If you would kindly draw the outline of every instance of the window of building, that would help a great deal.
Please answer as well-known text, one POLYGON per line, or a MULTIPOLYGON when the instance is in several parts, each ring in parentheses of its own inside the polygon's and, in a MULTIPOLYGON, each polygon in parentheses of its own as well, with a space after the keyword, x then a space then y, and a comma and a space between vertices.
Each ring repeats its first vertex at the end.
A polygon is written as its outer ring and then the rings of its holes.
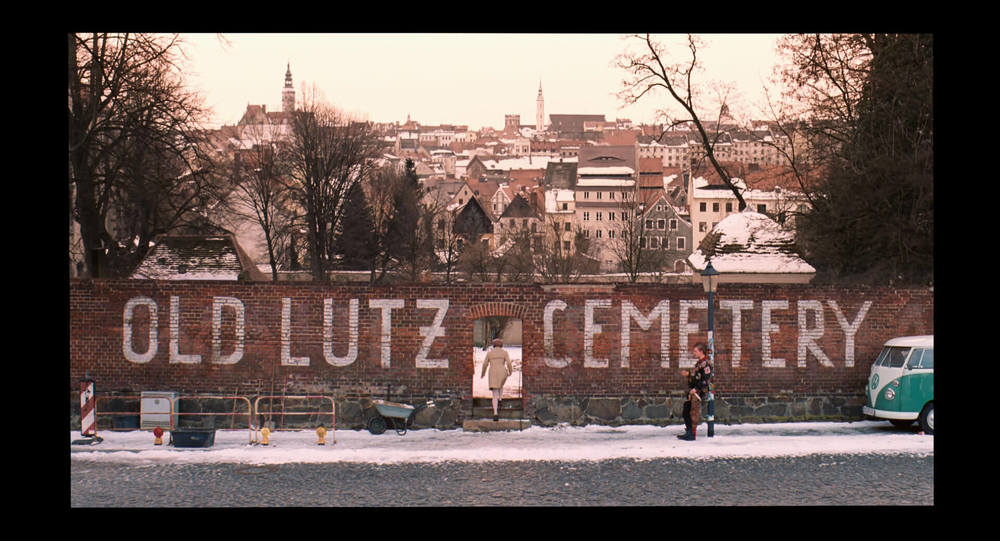
POLYGON ((647 246, 647 241, 646 237, 640 237, 639 242, 640 248, 646 248, 647 246))
POLYGON ((570 241, 563 241, 563 250, 566 251, 570 251, 571 248, 570 241))
POLYGON ((609 220, 614 221, 615 219, 615 213, 613 212, 609 212, 609 220))
POLYGON ((648 218, 645 222, 645 228, 648 229, 653 229, 653 220, 649 219, 648 218))
POLYGON ((662 249, 667 250, 669 250, 669 238, 664 236, 661 240, 662 245, 662 249))
POLYGON ((615 239, 615 230, 609 230, 608 233, 608 237, 613 239, 614 237, 615 239))
POLYGON ((705 202, 701 202, 699 205, 699 209, 701 212, 705 212, 707 209, 707 205, 705 202))
POLYGON ((564 230, 567 231, 571 231, 571 222, 565 222, 564 225, 564 230))
POLYGON ((677 250, 685 250, 686 248, 686 241, 685 237, 676 237, 675 239, 675 243, 677 247, 677 250))
POLYGON ((707 230, 707 224, 704 222, 699 222, 699 232, 706 232, 707 230))
POLYGON ((713 212, 717 212, 720 210, 720 206, 718 202, 713 202, 713 212))
POLYGON ((584 194, 584 199, 589 199, 589 192, 585 191, 584 194))
POLYGON ((602 192, 596 192, 596 199, 600 200, 601 198, 602 200, 602 192))
POLYGON ((665 221, 664 219, 661 219, 657 220, 657 229, 662 230, 666 229, 665 228, 665 221))
POLYGON ((568 210, 568 204, 566 203, 562 203, 562 210, 568 210))
POLYGON ((656 237, 650 237, 649 241, 650 243, 650 248, 655 249, 659 247, 658 244, 658 240, 660 240, 656 237))
POLYGON ((765 213, 766 211, 766 204, 758 204, 757 207, 757 212, 761 213, 765 213))
POLYGON ((602 212, 596 212, 596 221, 602 221, 602 212))
POLYGON ((669 220, 669 229, 672 230, 676 230, 677 228, 677 221, 676 219, 673 219, 669 220))
POLYGON ((725 206, 726 211, 727 213, 731 213, 732 211, 732 204, 731 202, 727 202, 725 206))
POLYGON ((602 238, 602 230, 596 230, 596 238, 602 238))

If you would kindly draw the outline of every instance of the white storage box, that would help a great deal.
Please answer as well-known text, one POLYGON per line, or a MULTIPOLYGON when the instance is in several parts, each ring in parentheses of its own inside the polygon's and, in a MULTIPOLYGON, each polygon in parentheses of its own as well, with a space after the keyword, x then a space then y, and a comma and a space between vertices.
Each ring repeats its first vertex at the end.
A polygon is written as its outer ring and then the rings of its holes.
POLYGON ((177 426, 177 417, 176 412, 172 412, 172 406, 179 395, 177 392, 155 391, 144 391, 141 393, 140 416, 140 429, 153 429, 157 427, 167 430, 177 426), (172 420, 170 414, 173 413, 172 420))

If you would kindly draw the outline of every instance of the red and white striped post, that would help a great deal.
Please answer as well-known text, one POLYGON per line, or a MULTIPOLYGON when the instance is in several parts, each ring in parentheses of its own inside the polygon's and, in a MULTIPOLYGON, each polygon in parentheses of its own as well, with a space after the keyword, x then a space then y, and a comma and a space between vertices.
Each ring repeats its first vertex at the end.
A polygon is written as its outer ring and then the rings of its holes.
POLYGON ((81 434, 85 437, 96 437, 97 430, 96 413, 96 402, 94 392, 94 382, 91 380, 82 380, 80 390, 81 414, 81 434))

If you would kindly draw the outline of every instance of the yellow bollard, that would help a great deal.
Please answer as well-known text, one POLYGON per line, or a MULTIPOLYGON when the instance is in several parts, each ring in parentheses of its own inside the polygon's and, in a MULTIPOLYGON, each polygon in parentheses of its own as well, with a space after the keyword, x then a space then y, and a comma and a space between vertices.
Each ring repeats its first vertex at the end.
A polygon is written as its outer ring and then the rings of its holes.
POLYGON ((163 432, 162 428, 158 427, 158 426, 154 428, 153 433, 155 438, 154 441, 154 445, 162 445, 162 438, 163 432))
POLYGON ((270 430, 266 427, 261 429, 261 444, 265 446, 269 444, 269 438, 270 430))
POLYGON ((318 445, 325 445, 325 436, 327 432, 323 425, 320 425, 316 431, 318 438, 318 445))

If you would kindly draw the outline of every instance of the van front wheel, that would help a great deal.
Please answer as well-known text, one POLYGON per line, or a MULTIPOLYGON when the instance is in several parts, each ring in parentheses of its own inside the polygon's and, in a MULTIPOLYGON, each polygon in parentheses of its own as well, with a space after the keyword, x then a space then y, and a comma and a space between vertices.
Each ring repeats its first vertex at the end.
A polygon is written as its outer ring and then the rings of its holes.
POLYGON ((919 424, 924 433, 933 435, 934 431, 934 410, 933 401, 924 407, 919 417, 919 424))

